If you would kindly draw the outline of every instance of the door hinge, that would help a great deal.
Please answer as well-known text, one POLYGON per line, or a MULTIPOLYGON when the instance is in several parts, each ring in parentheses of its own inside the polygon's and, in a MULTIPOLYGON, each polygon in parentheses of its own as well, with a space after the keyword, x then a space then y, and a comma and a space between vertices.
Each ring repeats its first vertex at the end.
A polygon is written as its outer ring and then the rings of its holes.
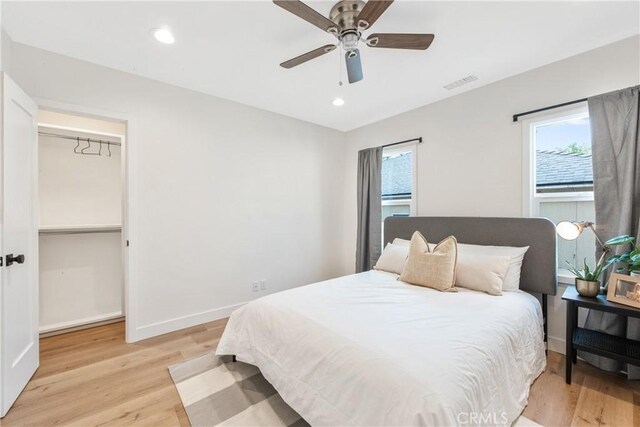
POLYGON ((129 240, 126 241, 126 246, 129 247, 130 245, 129 240))

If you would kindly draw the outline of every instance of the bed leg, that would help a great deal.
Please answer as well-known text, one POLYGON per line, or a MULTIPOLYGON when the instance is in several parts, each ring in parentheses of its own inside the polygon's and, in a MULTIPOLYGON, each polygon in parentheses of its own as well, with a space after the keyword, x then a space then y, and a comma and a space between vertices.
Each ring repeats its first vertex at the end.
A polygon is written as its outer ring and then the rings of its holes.
POLYGON ((545 348, 545 354, 549 353, 548 352, 547 326, 548 321, 547 312, 547 296, 546 294, 542 294, 542 302, 543 324, 543 329, 545 348))
POLYGON ((237 360, 236 361, 236 356, 234 355, 232 355, 232 362, 236 362, 237 360))

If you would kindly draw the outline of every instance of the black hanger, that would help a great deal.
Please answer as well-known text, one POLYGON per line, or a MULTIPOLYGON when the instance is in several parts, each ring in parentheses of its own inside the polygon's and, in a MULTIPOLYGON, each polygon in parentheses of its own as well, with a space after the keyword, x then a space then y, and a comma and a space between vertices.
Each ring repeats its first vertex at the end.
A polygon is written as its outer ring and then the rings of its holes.
POLYGON ((78 147, 79 149, 80 143, 80 139, 81 138, 77 137, 77 144, 74 148, 74 153, 76 154, 80 154, 77 150, 78 147))
POLYGON ((85 149, 86 150, 91 148, 91 142, 90 138, 85 139, 87 140, 88 145, 81 150, 81 154, 88 155, 99 155, 99 153, 90 153, 92 152, 85 153, 85 149))
POLYGON ((87 138, 87 141, 88 145, 82 149, 81 150, 81 154, 88 154, 90 153, 85 153, 86 148, 87 149, 90 149, 91 148, 91 144, 89 138, 87 138))

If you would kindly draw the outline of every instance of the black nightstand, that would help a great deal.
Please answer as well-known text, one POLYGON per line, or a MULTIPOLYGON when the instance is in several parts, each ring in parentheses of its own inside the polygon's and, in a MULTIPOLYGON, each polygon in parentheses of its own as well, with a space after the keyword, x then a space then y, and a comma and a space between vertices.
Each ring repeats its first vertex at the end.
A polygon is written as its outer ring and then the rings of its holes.
POLYGON ((612 313, 623 316, 640 318, 640 310, 635 308, 607 301, 606 296, 602 295, 592 298, 580 296, 574 286, 568 286, 561 299, 567 301, 566 324, 566 383, 571 384, 572 363, 577 363, 577 350, 581 350, 627 363, 640 366, 640 342, 599 332, 577 327, 578 307, 612 313))

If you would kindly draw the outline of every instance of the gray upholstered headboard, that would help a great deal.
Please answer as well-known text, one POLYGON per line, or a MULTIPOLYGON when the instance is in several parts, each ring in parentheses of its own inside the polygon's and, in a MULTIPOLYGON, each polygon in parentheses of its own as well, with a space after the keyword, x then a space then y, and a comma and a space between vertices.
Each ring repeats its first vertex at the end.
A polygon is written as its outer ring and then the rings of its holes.
POLYGON ((530 247, 525 255, 521 272, 520 289, 525 291, 550 295, 556 295, 557 287, 556 242, 556 233, 554 225, 551 221, 541 218, 495 218, 473 217, 387 217, 384 224, 384 237, 385 245, 395 238, 410 239, 414 231, 419 231, 431 242, 437 243, 449 235, 455 236, 459 243, 501 246, 530 247))

